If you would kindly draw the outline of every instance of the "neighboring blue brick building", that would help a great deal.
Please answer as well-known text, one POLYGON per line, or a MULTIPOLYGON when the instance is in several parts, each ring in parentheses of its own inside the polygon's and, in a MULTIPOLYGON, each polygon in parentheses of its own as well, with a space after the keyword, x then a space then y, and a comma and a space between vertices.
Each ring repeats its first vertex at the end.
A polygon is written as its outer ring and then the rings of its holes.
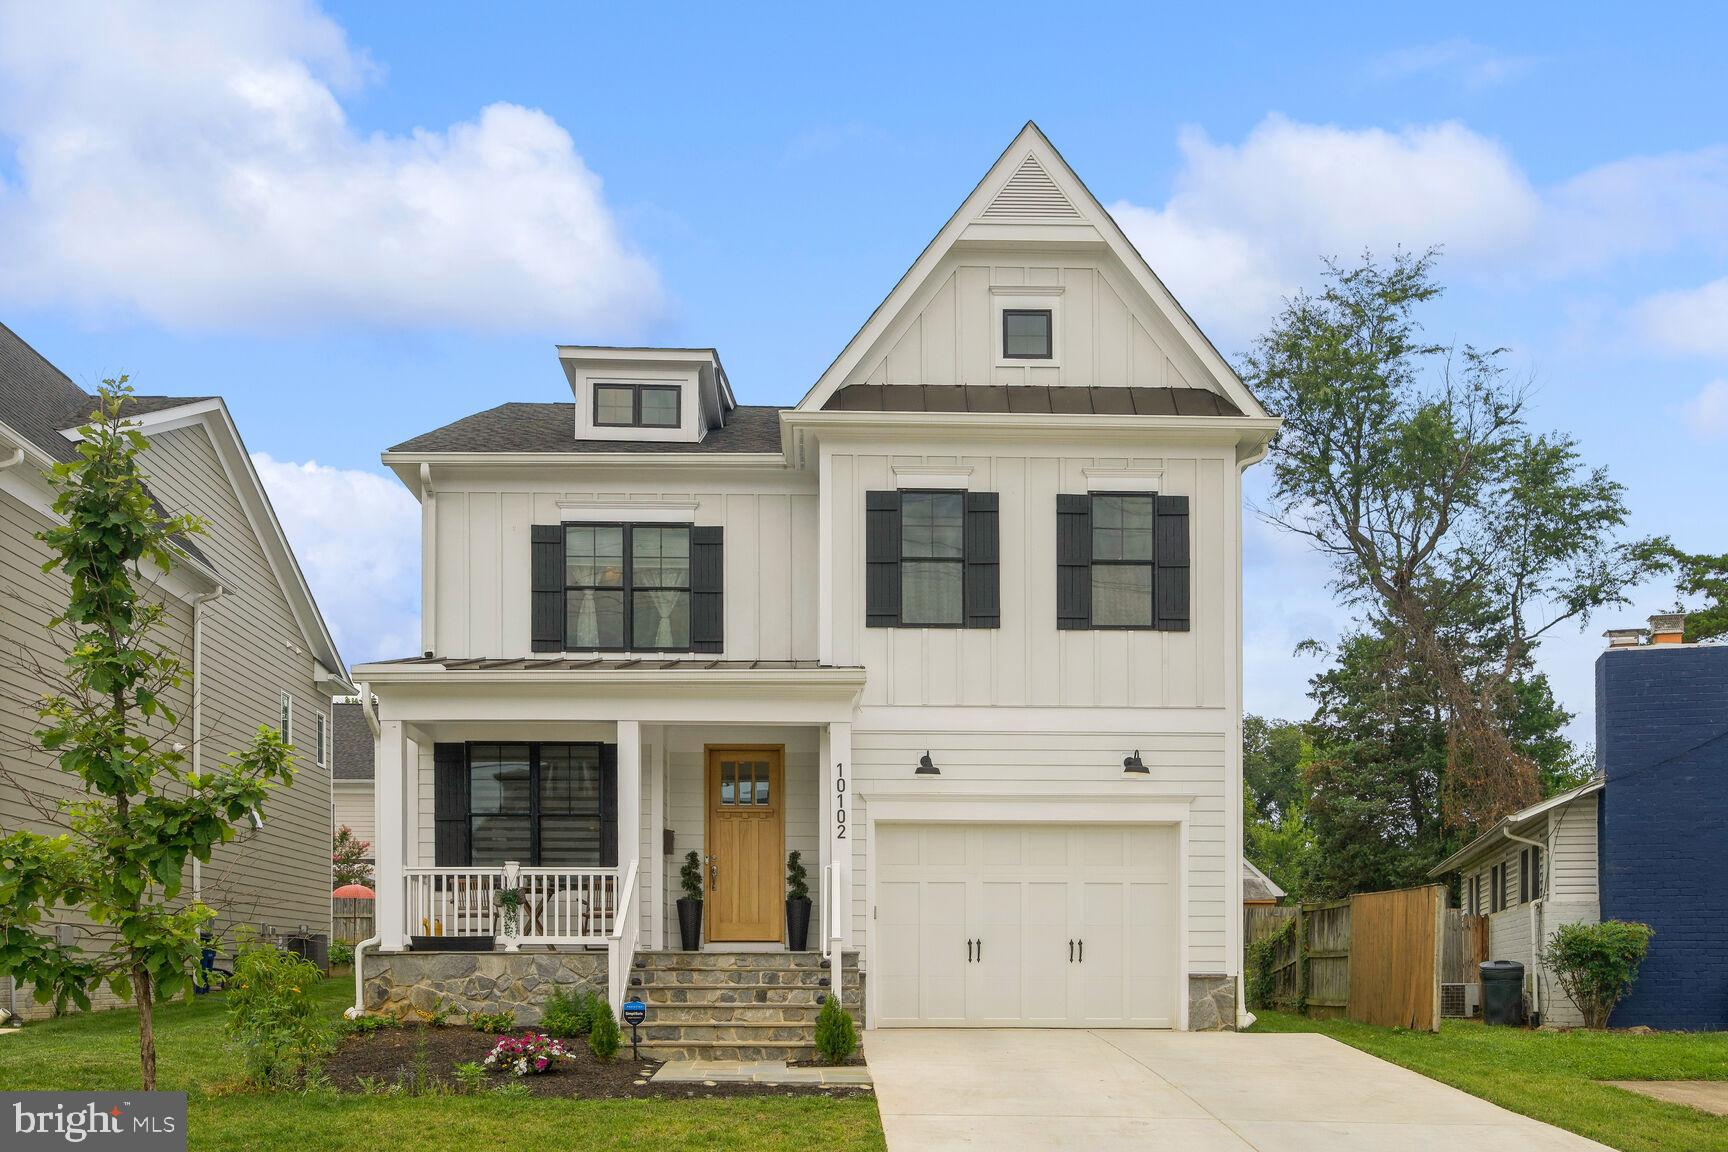
POLYGON ((1601 919, 1645 922, 1656 932, 1637 982, 1611 1018, 1611 1025, 1694 1030, 1728 1028, 1728 645, 1649 645, 1610 649, 1599 656, 1596 669, 1597 758, 1606 781, 1599 810, 1599 874, 1601 919))

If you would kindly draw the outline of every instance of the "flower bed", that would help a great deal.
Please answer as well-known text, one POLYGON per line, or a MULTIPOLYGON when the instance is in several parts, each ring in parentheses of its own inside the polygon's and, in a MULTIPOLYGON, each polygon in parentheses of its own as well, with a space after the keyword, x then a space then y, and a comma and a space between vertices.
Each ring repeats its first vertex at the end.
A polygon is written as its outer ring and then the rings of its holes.
POLYGON ((483 1062, 488 1068, 508 1070, 519 1076, 544 1074, 555 1071, 559 1064, 574 1060, 574 1053, 565 1047, 564 1042, 541 1033, 527 1032, 520 1036, 505 1037, 496 1043, 483 1062))

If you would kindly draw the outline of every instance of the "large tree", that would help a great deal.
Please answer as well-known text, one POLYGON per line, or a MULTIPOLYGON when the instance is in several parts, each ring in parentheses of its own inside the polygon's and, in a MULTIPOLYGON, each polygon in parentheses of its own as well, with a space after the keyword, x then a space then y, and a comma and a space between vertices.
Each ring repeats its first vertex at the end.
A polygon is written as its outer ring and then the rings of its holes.
POLYGON ((1686 621, 1684 639, 1691 643, 1728 636, 1728 553, 1717 555, 1687 553, 1675 548, 1668 548, 1665 557, 1672 565, 1676 574, 1677 589, 1681 597, 1700 596, 1705 598, 1705 605, 1689 612, 1686 621))
POLYGON ((1541 770, 1510 733, 1533 651, 1545 634, 1568 623, 1580 626, 1600 607, 1628 602, 1627 591, 1658 566, 1658 542, 1618 539, 1626 515, 1622 489, 1602 469, 1585 467, 1571 437, 1532 433, 1526 423, 1524 386, 1510 377, 1501 349, 1449 348, 1424 340, 1416 312, 1439 295, 1432 252, 1344 266, 1328 261, 1322 290, 1293 297, 1247 359, 1243 376, 1284 424, 1272 450, 1270 518, 1307 538, 1332 562, 1335 590, 1345 604, 1362 612, 1368 633, 1391 645, 1404 666, 1418 666, 1434 692, 1421 703, 1444 734, 1440 800, 1449 825, 1471 828, 1534 801, 1541 793, 1541 770))
POLYGON ((232 838, 237 823, 262 810, 271 788, 291 781, 290 751, 273 729, 261 728, 251 746, 217 767, 190 771, 168 702, 185 684, 182 662, 153 638, 168 613, 152 592, 150 571, 165 572, 176 563, 176 539, 200 530, 195 518, 163 515, 146 488, 138 458, 146 441, 120 415, 130 391, 124 378, 103 384, 98 413, 84 429, 75 460, 54 466, 58 524, 39 534, 55 554, 44 570, 61 570, 70 585, 67 608, 50 626, 69 637, 63 682, 42 699, 40 745, 73 781, 74 797, 44 815, 65 830, 54 836, 21 830, 0 838, 0 973, 34 985, 38 1000, 87 1007, 99 984, 137 1003, 142 1086, 156 1087, 153 1004, 187 987, 200 953, 199 929, 215 914, 199 901, 179 898, 189 858, 207 862, 214 846, 232 838), (100 929, 91 948, 61 944, 43 923, 58 906, 79 911, 100 929))
POLYGON ((1299 898, 1306 894, 1313 838, 1307 822, 1306 805, 1308 785, 1304 775, 1309 753, 1301 724, 1249 714, 1244 717, 1243 754, 1244 780, 1244 851, 1250 860, 1290 895, 1299 898))

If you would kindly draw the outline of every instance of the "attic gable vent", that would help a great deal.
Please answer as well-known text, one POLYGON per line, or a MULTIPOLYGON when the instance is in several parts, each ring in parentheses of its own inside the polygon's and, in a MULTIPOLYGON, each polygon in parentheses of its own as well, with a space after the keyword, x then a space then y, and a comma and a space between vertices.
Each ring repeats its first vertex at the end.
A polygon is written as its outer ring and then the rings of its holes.
POLYGON ((978 219, 985 221, 1008 222, 1036 219, 1060 218, 1079 219, 1081 215, 1035 157, 1029 154, 978 219))

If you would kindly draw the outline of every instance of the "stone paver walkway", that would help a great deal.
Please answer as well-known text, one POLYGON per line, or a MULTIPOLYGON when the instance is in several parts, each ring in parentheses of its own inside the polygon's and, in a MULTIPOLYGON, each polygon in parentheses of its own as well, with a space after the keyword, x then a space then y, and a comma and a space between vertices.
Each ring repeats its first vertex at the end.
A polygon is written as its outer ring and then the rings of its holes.
POLYGON ((740 1082, 776 1085, 870 1087, 873 1082, 869 1068, 862 1066, 821 1067, 790 1067, 783 1061, 748 1062, 744 1061, 672 1060, 663 1064, 651 1079, 655 1082, 688 1083, 715 1082, 740 1082))

